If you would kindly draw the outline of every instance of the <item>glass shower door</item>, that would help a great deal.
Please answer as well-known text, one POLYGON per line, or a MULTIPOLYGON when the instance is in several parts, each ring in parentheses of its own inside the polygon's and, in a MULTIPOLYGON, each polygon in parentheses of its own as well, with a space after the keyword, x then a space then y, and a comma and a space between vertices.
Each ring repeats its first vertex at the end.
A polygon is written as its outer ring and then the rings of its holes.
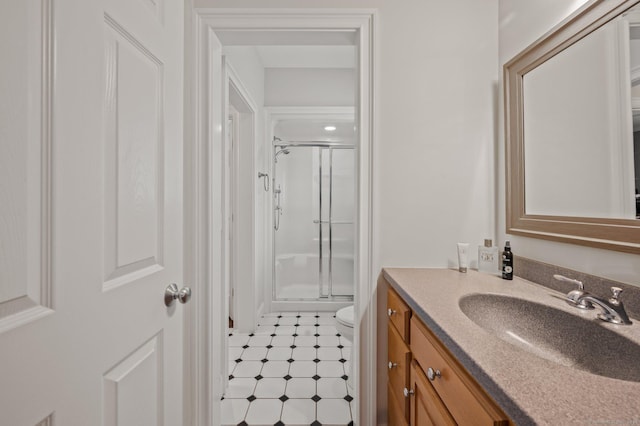
POLYGON ((353 148, 330 146, 286 146, 288 153, 275 156, 274 217, 274 300, 314 300, 352 297, 354 285, 354 230, 355 184, 355 157, 353 148))

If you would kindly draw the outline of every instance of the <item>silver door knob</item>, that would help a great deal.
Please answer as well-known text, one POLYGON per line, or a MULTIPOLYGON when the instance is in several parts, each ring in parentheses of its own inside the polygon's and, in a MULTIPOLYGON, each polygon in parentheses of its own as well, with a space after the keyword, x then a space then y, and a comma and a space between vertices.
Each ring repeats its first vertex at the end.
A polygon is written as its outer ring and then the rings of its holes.
POLYGON ((190 300, 191 296, 191 289, 188 287, 184 287, 179 290, 177 284, 173 283, 166 288, 164 296, 164 302, 167 307, 171 306, 177 298, 182 304, 186 303, 190 300))

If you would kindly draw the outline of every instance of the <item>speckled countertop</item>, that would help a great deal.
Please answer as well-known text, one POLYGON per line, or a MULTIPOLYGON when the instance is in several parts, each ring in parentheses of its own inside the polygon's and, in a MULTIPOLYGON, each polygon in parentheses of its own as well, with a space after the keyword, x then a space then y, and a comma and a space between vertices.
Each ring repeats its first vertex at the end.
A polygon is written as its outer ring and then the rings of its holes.
MULTIPOLYGON (((540 424, 545 425, 587 424, 600 425, 640 425, 640 383, 608 378, 559 364, 532 354, 509 343, 482 328, 466 316, 459 307, 459 298, 472 293, 493 293, 525 299, 556 308, 597 322, 602 326, 640 344, 640 322, 632 318, 633 324, 629 326, 609 324, 594 319, 596 311, 582 311, 568 305, 560 297, 561 293, 517 277, 512 281, 503 280, 499 277, 471 271, 465 274, 451 269, 414 269, 386 268, 382 270, 386 279, 410 306, 414 312, 440 339, 468 371, 514 422, 520 425, 540 424)), ((594 340, 594 349, 599 344, 594 340)))

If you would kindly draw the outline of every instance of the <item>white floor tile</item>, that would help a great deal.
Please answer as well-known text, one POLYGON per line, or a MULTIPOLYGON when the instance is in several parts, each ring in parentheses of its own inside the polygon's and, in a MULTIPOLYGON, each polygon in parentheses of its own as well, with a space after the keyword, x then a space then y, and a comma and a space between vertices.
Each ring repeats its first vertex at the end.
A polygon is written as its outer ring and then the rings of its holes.
POLYGON ((273 325, 278 323, 279 319, 275 315, 273 316, 264 316, 258 320, 258 325, 266 326, 267 325, 273 325))
POLYGON ((288 347, 274 347, 269 349, 267 355, 266 353, 266 358, 271 361, 272 360, 286 360, 291 359, 292 349, 288 347))
POLYGON ((316 318, 314 317, 318 314, 316 312, 312 311, 310 312, 299 312, 298 316, 299 315, 302 318, 309 318, 307 317, 316 318))
POLYGON ((241 357, 243 361, 252 360, 261 360, 265 358, 267 354, 267 348, 263 346, 264 347, 252 347, 246 348, 243 352, 241 357))
POLYGON ((311 325, 307 326, 298 326, 296 332, 299 336, 313 336, 315 335, 317 331, 315 326, 311 325))
POLYGON ((309 398, 313 397, 316 393, 316 381, 311 378, 302 378, 298 377, 296 378, 292 378, 289 380, 287 382, 285 393, 288 398, 309 398))
POLYGON ((275 336, 272 338, 271 345, 274 346, 286 346, 288 347, 294 344, 294 337, 292 336, 275 336))
POLYGON ((318 327, 317 326, 317 331, 322 337, 323 335, 330 336, 335 336, 338 332, 335 326, 329 325, 322 325, 318 327))
POLYGON ((247 344, 249 340, 249 338, 248 334, 232 334, 234 335, 230 336, 228 342, 230 347, 241 347, 247 344))
POLYGON ((248 409, 245 421, 252 426, 271 426, 280 420, 280 415, 281 417, 283 403, 277 399, 257 399, 252 401, 248 409))
POLYGON ((228 359, 230 360, 234 360, 240 357, 244 349, 241 347, 229 347, 229 352, 228 359))
POLYGON ((338 360, 342 358, 342 351, 337 347, 319 347, 317 354, 318 359, 323 361, 334 360, 338 360))
POLYGON ((264 377, 257 381, 257 385, 253 394, 258 398, 278 398, 285 394, 285 389, 287 384, 286 380, 280 377, 276 378, 268 377, 264 377))
POLYGON ((308 316, 306 317, 302 317, 297 320, 299 320, 298 323, 299 324, 302 326, 308 325, 306 326, 312 326, 317 323, 317 319, 313 316, 308 316))
POLYGON ((298 318, 294 316, 281 317, 278 323, 280 326, 289 325, 293 325, 297 324, 298 320, 298 318))
POLYGON ((293 312, 280 312, 279 316, 280 315, 282 317, 286 317, 291 316, 295 317, 300 314, 296 311, 291 311, 293 312))
POLYGON ((233 399, 234 398, 246 398, 253 394, 256 387, 257 380, 253 378, 237 377, 233 377, 235 378, 229 381, 229 385, 225 393, 225 398, 233 399))
POLYGON ((269 335, 255 335, 252 337, 250 337, 248 344, 251 347, 265 347, 271 343, 272 337, 269 335))
POLYGON ((247 410, 249 406, 249 401, 245 399, 225 399, 221 401, 221 411, 222 416, 221 421, 223 426, 230 425, 236 425, 240 422, 244 420, 247 410))
POLYGON ((259 374, 262 368, 263 364, 261 361, 243 361, 238 363, 233 371, 233 375, 236 377, 254 377, 259 374))
POLYGON ((286 361, 270 361, 265 363, 260 374, 264 377, 277 377, 281 378, 287 375, 289 372, 290 363, 286 361))
POLYGON ((351 347, 343 347, 341 351, 342 351, 342 355, 344 359, 350 360, 351 358, 351 347))
POLYGON ((316 364, 312 361, 295 361, 290 364, 289 375, 292 377, 313 377, 316 373, 316 364))
POLYGON ((336 322, 335 318, 331 317, 321 317, 317 319, 317 324, 321 325, 330 325, 335 326, 336 322))
POLYGON ((317 355, 316 349, 313 347, 307 347, 301 346, 303 347, 297 347, 293 349, 291 358, 295 360, 312 360, 316 359, 317 355))
POLYGON ((316 418, 316 403, 310 399, 290 399, 285 401, 283 405, 282 416, 281 420, 287 425, 310 425, 316 418))
POLYGON ((335 316, 335 312, 331 311, 325 311, 321 312, 318 312, 317 315, 321 318, 332 318, 335 316))
POLYGON ((352 342, 347 339, 346 338, 341 336, 339 339, 341 345, 346 347, 350 347, 352 346, 352 342))
POLYGON ((348 394, 347 389, 347 385, 345 380, 341 378, 322 378, 317 381, 317 395, 323 398, 344 398, 348 394))
POLYGON ((232 374, 237 364, 234 360, 229 359, 228 364, 228 374, 232 374))
POLYGON ((317 404, 317 420, 323 425, 346 425, 352 420, 350 406, 346 400, 342 399, 321 399, 317 404))
POLYGON ((263 325, 256 327, 256 329, 254 333, 255 336, 270 336, 270 335, 275 333, 275 329, 276 327, 272 325, 266 325, 262 326, 263 325))
POLYGON ((317 364, 317 373, 321 378, 334 377, 340 377, 345 374, 342 362, 336 361, 322 361, 317 364))
POLYGON ((340 341, 338 337, 334 335, 332 336, 324 335, 322 335, 317 338, 318 340, 318 345, 323 346, 332 346, 337 347, 340 343, 340 341))
POLYGON ((276 317, 276 318, 281 315, 280 314, 279 312, 269 312, 271 313, 266 313, 261 317, 276 317))
POLYGON ((292 325, 287 325, 283 326, 275 327, 275 334, 278 335, 283 336, 281 335, 289 336, 293 335, 296 331, 296 327, 292 325))
POLYGON ((317 338, 314 336, 300 336, 300 335, 296 337, 295 338, 294 344, 299 347, 302 346, 315 346, 317 343, 317 338))

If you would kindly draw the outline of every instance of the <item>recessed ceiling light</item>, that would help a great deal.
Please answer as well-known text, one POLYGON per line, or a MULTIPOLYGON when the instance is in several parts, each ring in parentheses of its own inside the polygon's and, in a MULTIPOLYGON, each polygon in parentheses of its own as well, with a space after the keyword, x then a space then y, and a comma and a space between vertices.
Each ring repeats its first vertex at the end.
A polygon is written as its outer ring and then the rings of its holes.
POLYGON ((330 125, 326 126, 325 125, 324 130, 327 131, 332 132, 336 130, 336 126, 330 125))

